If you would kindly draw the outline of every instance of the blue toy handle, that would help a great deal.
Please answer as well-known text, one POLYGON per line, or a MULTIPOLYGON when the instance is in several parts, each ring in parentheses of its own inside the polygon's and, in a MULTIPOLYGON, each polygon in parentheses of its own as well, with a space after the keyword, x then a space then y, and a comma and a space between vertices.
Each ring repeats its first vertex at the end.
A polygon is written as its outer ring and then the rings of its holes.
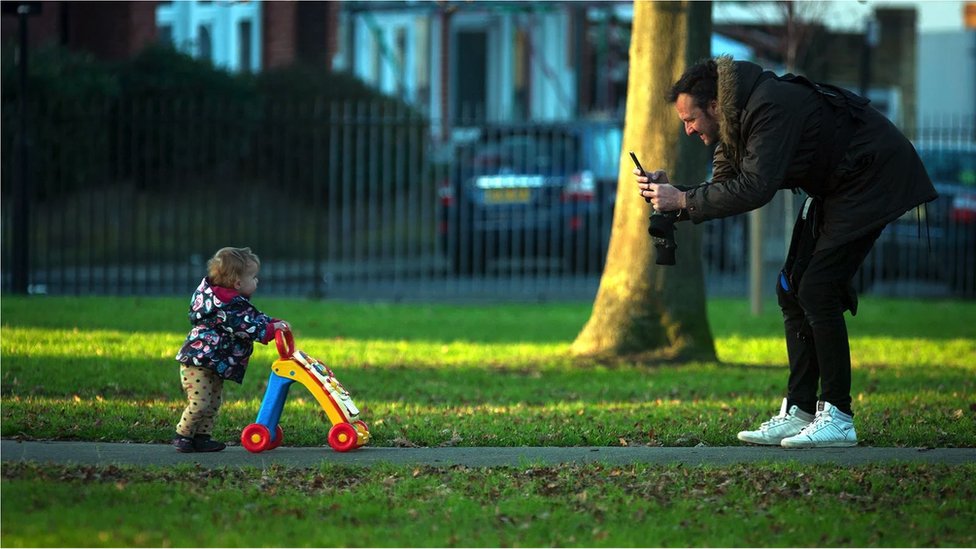
POLYGON ((289 389, 294 380, 282 377, 272 372, 269 377, 268 384, 264 397, 255 422, 266 426, 269 430, 273 440, 275 429, 278 424, 288 395, 289 389))

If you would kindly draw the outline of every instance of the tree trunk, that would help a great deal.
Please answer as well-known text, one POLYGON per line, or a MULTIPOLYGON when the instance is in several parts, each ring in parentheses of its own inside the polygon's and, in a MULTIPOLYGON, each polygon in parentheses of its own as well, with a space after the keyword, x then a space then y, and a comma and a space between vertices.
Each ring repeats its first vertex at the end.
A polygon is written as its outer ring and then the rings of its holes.
POLYGON ((655 264, 655 252, 647 228, 651 206, 640 197, 632 173, 633 165, 626 151, 634 150, 646 171, 665 169, 673 183, 696 184, 704 180, 707 171, 709 150, 698 140, 686 137, 673 106, 666 101, 666 93, 687 67, 710 55, 711 2, 664 2, 636 1, 634 7, 626 115, 613 226, 607 260, 591 317, 571 347, 573 355, 600 358, 629 357, 641 360, 716 360, 714 344, 707 320, 701 253, 701 229, 686 221, 676 225, 677 265, 661 266, 655 264))

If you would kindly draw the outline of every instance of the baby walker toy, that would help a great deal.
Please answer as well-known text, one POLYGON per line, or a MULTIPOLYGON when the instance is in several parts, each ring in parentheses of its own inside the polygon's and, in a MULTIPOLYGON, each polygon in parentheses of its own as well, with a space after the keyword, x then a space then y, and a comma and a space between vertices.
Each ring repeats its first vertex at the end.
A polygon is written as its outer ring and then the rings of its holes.
POLYGON ((284 436, 279 421, 290 387, 296 381, 305 386, 317 400, 333 425, 328 434, 328 443, 335 451, 344 452, 363 446, 369 441, 370 435, 366 423, 358 418, 359 412, 348 393, 338 381, 329 367, 295 347, 293 333, 289 330, 278 330, 275 335, 277 349, 280 358, 274 362, 265 394, 255 422, 249 425, 242 431, 241 442, 245 449, 253 453, 274 449, 281 445, 284 436))

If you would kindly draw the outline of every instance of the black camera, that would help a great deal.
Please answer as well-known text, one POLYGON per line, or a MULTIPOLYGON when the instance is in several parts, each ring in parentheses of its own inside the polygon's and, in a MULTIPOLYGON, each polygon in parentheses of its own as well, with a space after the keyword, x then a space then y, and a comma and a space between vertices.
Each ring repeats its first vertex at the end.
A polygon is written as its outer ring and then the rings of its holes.
POLYGON ((656 264, 661 265, 675 265, 676 262, 675 257, 677 246, 674 236, 675 230, 675 223, 678 217, 678 212, 660 212, 653 210, 649 218, 649 225, 648 232, 651 236, 657 253, 656 264))
MULTIPOLYGON (((648 232, 651 236, 657 253, 656 265, 674 265, 677 246, 674 237, 674 224, 677 220, 679 212, 660 212, 652 210, 648 232)), ((642 175, 647 175, 633 151, 630 151, 630 157, 642 175)), ((646 203, 651 201, 645 198, 646 203)))

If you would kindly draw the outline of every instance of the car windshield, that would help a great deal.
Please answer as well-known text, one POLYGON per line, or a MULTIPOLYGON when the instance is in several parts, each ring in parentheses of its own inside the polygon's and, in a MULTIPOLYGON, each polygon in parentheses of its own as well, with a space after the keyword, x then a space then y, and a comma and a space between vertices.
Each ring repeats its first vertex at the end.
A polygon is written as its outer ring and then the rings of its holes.
POLYGON ((472 161, 475 171, 486 173, 513 172, 524 173, 536 173, 548 175, 563 175, 577 170, 578 159, 576 138, 566 135, 519 135, 502 137, 495 141, 488 141, 481 144, 475 150, 472 161))

